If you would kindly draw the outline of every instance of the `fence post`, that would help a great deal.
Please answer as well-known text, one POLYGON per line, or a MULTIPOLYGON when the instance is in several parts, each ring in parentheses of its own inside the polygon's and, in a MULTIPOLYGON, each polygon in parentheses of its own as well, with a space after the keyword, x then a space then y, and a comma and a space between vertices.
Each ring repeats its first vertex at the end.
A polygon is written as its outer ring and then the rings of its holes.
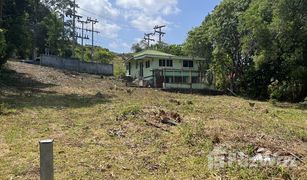
POLYGON ((40 149, 40 179, 43 180, 54 180, 53 160, 53 140, 51 139, 46 139, 48 140, 43 140, 39 141, 40 149))

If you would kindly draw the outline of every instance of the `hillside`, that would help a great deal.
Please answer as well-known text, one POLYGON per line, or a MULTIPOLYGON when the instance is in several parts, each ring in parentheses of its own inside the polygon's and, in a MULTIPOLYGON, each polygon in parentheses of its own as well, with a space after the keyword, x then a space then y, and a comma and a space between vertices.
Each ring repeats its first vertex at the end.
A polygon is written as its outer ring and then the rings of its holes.
POLYGON ((39 179, 39 156, 38 141, 45 138, 54 138, 55 174, 55 179, 121 179, 130 177, 132 179, 183 179, 250 178, 259 179, 263 178, 302 179, 307 179, 305 161, 307 154, 307 110, 300 108, 294 104, 276 104, 226 96, 209 96, 190 94, 169 93, 154 89, 143 89, 125 87, 123 83, 112 78, 102 78, 98 76, 75 73, 11 61, 7 63, 6 67, 0 74, 0 151, 0 179, 39 179), (296 165, 290 168, 274 165, 265 167, 257 164, 250 168, 240 166, 239 163, 231 167, 211 170, 208 164, 208 154, 219 149, 226 149, 224 155, 237 154, 245 158, 250 159, 260 155, 279 158, 282 162, 291 161, 296 165))

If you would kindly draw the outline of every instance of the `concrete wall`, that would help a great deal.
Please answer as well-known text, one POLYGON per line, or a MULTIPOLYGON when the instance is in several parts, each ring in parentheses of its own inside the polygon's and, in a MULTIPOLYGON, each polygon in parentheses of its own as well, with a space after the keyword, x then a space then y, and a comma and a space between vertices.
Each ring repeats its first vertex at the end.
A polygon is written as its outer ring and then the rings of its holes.
POLYGON ((55 56, 51 56, 43 55, 41 57, 41 65, 46 66, 54 67, 56 68, 65 69, 78 72, 85 73, 93 74, 106 75, 113 75, 113 66, 112 64, 100 63, 92 63, 84 62, 74 59, 68 59, 55 56))

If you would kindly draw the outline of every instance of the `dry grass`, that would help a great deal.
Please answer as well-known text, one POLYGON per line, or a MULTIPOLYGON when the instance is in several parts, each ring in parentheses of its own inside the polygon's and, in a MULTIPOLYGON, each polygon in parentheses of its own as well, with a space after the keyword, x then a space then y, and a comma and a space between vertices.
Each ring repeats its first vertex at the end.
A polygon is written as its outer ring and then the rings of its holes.
POLYGON ((207 155, 212 151, 213 147, 219 144, 226 144, 233 148, 248 152, 258 147, 264 147, 275 151, 290 152, 304 159, 307 154, 306 142, 307 136, 307 111, 291 105, 277 107, 267 102, 252 101, 239 98, 224 96, 210 96, 170 93, 152 89, 133 89, 125 87, 121 82, 110 79, 102 79, 98 76, 72 73, 36 66, 13 62, 9 62, 7 67, 13 71, 5 70, 0 76, 1 89, 0 100, 0 179, 39 179, 39 163, 38 140, 46 138, 54 138, 55 172, 56 179, 182 179, 250 178, 255 179, 277 178, 306 179, 306 164, 292 169, 278 167, 262 168, 243 168, 233 167, 217 171, 209 170, 207 164, 207 155), (160 123, 154 118, 159 110, 163 110, 167 112, 178 112, 183 120, 176 127, 160 123), (248 102, 255 103, 253 107, 248 102))

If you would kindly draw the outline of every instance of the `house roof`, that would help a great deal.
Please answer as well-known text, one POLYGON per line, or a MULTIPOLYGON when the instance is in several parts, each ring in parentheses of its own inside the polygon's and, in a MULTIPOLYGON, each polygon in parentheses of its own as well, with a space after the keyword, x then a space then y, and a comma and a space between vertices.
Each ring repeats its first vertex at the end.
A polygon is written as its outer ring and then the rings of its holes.
POLYGON ((134 54, 132 58, 131 58, 127 61, 134 60, 140 60, 146 58, 161 58, 166 59, 183 60, 205 60, 204 58, 190 57, 177 56, 170 54, 155 50, 144 50, 144 51, 137 53, 134 54))

